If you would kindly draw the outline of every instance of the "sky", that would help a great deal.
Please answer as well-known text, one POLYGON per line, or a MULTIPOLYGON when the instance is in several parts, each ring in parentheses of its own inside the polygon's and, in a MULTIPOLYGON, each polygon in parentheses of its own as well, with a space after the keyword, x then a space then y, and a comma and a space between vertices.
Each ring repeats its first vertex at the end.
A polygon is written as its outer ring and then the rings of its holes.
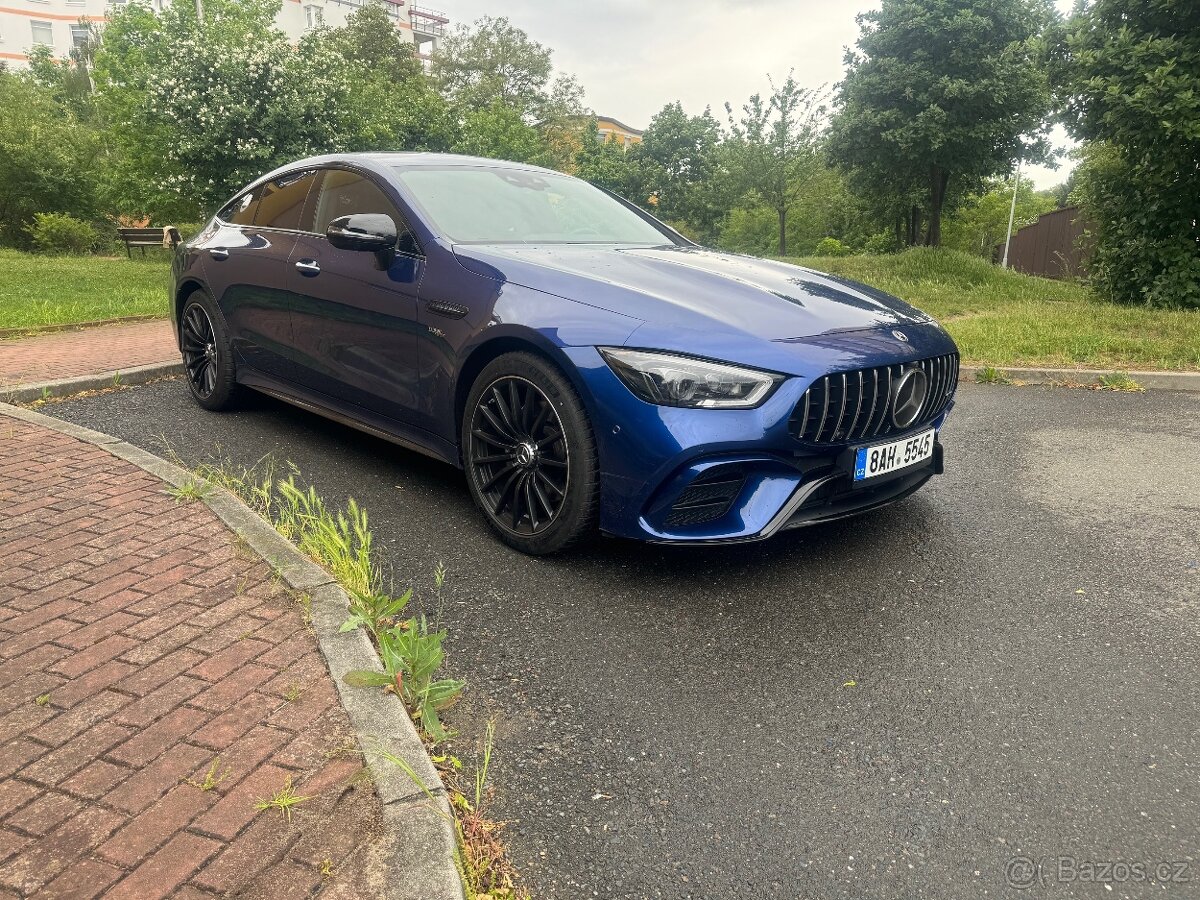
MULTIPOLYGON (((737 111, 752 93, 769 91, 768 75, 782 79, 791 69, 803 86, 833 85, 842 78, 844 50, 857 39, 856 15, 879 5, 857 0, 508 0, 501 4, 479 0, 434 0, 453 22, 469 22, 485 15, 503 15, 537 41, 553 49, 556 69, 575 74, 585 89, 587 103, 595 113, 613 117, 639 130, 667 103, 678 99, 689 114, 698 114, 708 105, 724 124, 724 103, 729 100, 737 111)), ((1041 167, 1023 170, 1038 189, 1066 180, 1070 162, 1054 171, 1041 167)), ((1072 146, 1064 131, 1057 130, 1057 146, 1072 146)), ((1073 0, 1055 0, 1065 13, 1073 0)))

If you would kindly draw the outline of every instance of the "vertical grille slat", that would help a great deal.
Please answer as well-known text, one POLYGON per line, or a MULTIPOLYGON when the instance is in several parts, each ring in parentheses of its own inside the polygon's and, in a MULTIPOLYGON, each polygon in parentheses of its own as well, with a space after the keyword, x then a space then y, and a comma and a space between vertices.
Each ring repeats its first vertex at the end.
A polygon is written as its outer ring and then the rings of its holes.
POLYGON ((862 371, 857 372, 857 391, 854 416, 846 433, 847 439, 852 439, 856 427, 861 414, 863 402, 863 389, 864 381, 862 371))
POLYGON ((840 429, 843 421, 848 403, 848 380, 846 374, 842 373, 840 376, 841 388, 841 394, 839 398, 838 409, 838 416, 832 432, 831 440, 837 440, 840 433, 840 429))
POLYGON ((822 411, 819 418, 817 430, 813 439, 814 443, 819 443, 824 429, 829 409, 829 395, 830 391, 829 382, 829 376, 821 378, 818 383, 822 388, 822 411))
POLYGON ((907 368, 919 367, 927 378, 927 394, 913 429, 936 418, 950 401, 957 385, 960 360, 956 352, 907 363, 834 373, 816 379, 798 402, 791 419, 791 433, 801 442, 817 444, 836 444, 880 438, 896 431, 891 415, 893 386, 907 368))

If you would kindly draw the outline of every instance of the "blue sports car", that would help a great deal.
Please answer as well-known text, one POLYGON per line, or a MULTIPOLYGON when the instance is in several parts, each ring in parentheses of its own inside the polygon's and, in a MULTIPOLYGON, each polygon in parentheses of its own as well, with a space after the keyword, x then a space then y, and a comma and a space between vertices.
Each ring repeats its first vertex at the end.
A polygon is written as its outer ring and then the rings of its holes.
POLYGON ((763 540, 781 531, 862 512, 904 498, 943 469, 939 431, 954 401, 959 361, 955 343, 931 317, 878 290, 804 268, 701 248, 634 205, 583 181, 534 166, 439 154, 335 154, 302 160, 269 173, 239 192, 173 259, 173 319, 191 393, 206 410, 227 408, 243 388, 253 388, 464 469, 472 496, 494 532, 508 544, 534 555, 558 551, 597 533, 680 545, 763 540))

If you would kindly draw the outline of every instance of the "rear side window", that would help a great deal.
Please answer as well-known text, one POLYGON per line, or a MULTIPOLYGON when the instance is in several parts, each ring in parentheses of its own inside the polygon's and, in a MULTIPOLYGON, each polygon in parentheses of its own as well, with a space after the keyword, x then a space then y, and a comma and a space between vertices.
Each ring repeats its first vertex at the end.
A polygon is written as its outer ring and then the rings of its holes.
POLYGON ((255 214, 257 209, 258 190, 256 189, 239 196, 232 201, 218 213, 218 218, 228 223, 238 225, 251 225, 254 221, 255 214))
POLYGON ((309 192, 316 179, 316 170, 310 170, 283 175, 261 186, 253 224, 264 227, 292 230, 301 230, 302 215, 309 192))

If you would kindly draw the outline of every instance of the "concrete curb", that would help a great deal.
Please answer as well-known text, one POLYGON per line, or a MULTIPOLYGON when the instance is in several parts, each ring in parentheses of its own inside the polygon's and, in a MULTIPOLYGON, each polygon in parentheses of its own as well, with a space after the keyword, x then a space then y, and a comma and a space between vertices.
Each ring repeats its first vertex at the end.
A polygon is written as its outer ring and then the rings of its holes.
POLYGON ((79 376, 39 383, 8 386, 0 386, 0 395, 6 403, 28 403, 42 398, 45 390, 50 397, 61 397, 90 390, 101 390, 118 385, 131 385, 142 384, 161 377, 183 373, 183 366, 179 360, 138 366, 99 374, 79 376))
MULTIPOLYGON (((1050 384, 1066 382, 1094 384, 1101 375, 1112 374, 1113 370, 1024 368, 991 366, 1009 378, 1029 384, 1050 384)), ((1147 388, 1182 391, 1200 391, 1200 372, 1119 370, 1147 388)), ((960 371, 965 380, 974 381, 975 373, 986 367, 980 366, 962 366, 960 371)))
MULTIPOLYGON (((394 874, 379 894, 392 900, 463 900, 464 893, 456 865, 457 844, 451 808, 442 782, 399 696, 346 685, 341 678, 351 670, 383 671, 382 664, 368 636, 361 629, 339 634, 348 609, 348 598, 329 573, 303 555, 260 516, 227 490, 214 485, 202 502, 279 572, 287 586, 311 598, 312 627, 360 746, 371 765, 375 786, 383 804, 384 825, 392 838, 387 865, 394 874), (420 786, 398 766, 385 760, 381 753, 402 759, 420 781, 420 786)), ((29 409, 0 404, 0 414, 47 428, 97 446, 176 487, 196 480, 191 472, 111 435, 59 420, 29 409)))

